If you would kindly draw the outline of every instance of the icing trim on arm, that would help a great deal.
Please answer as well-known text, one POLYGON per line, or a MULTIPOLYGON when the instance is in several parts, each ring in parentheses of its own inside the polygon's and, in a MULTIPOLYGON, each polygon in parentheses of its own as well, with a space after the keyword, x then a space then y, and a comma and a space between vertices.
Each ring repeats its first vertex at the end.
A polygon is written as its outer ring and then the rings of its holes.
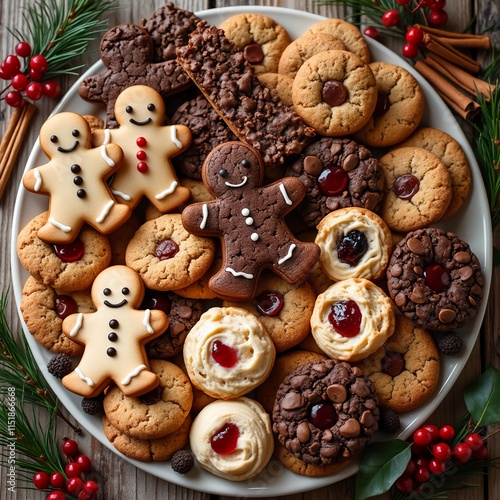
POLYGON ((205 229, 207 220, 208 220, 208 207, 206 203, 205 202, 202 206, 202 210, 203 218, 200 224, 200 229, 205 229))
POLYGON ((146 309, 145 312, 143 320, 143 323, 146 328, 146 329, 149 334, 153 334, 155 332, 150 323, 151 313, 152 312, 148 309, 146 309))
POLYGON ((173 180, 170 186, 170 187, 154 196, 156 200, 157 199, 160 200, 164 198, 168 195, 173 193, 175 190, 178 184, 178 182, 173 180))
POLYGON ((109 200, 105 205, 102 210, 98 217, 96 218, 96 222, 99 223, 103 222, 106 217, 109 213, 111 209, 114 204, 114 200, 109 200))
POLYGON ((121 191, 113 189, 111 189, 113 195, 120 197, 126 201, 131 201, 132 199, 133 198, 129 195, 121 191))
POLYGON ((180 149, 183 147, 182 143, 178 140, 177 135, 176 125, 172 125, 171 128, 171 139, 174 144, 180 149))
POLYGON ((243 277, 247 279, 252 279, 254 278, 253 274, 242 272, 235 271, 235 270, 230 267, 226 267, 225 270, 226 272, 230 272, 233 276, 238 277, 243 277))
POLYGON ((50 223, 62 231, 66 233, 68 233, 72 231, 72 228, 69 226, 67 226, 59 222, 55 219, 53 217, 49 217, 48 220, 49 224, 50 223))
POLYGON ((133 369, 130 373, 126 375, 126 377, 121 381, 121 385, 125 385, 123 386, 129 385, 132 379, 145 369, 147 369, 146 365, 142 364, 133 369))
POLYGON ((38 167, 36 168, 35 168, 33 173, 36 181, 35 183, 34 190, 36 192, 38 192, 42 185, 42 177, 38 167))
POLYGON ((296 246, 296 244, 292 243, 289 248, 287 253, 285 256, 278 260, 278 264, 280 265, 291 258, 294 250, 295 250, 296 246))
POLYGON ((69 333, 70 337, 74 337, 77 335, 83 324, 83 313, 78 313, 78 316, 74 326, 69 333))
POLYGON ((289 197, 284 184, 282 183, 280 183, 279 188, 285 201, 287 205, 292 205, 293 203, 292 201, 289 197))
POLYGON ((115 163, 112 158, 109 157, 106 150, 106 145, 104 144, 100 146, 100 152, 102 157, 110 167, 111 167, 115 166, 115 163))
POLYGON ((74 371, 75 371, 81 380, 87 383, 89 387, 93 387, 95 384, 93 380, 89 377, 85 376, 79 367, 76 367, 74 371))

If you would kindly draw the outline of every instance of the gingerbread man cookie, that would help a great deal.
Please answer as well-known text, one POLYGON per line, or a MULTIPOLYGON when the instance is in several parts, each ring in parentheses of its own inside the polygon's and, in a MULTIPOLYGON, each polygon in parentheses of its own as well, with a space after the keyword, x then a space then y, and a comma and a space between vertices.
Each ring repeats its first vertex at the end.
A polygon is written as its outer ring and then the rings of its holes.
POLYGON ((107 268, 99 274, 92 285, 91 296, 97 310, 93 313, 79 313, 68 316, 62 323, 63 333, 76 342, 85 346, 84 354, 75 370, 63 378, 62 383, 68 389, 84 397, 95 397, 113 381, 125 396, 134 397, 142 395, 158 386, 159 378, 149 370, 144 344, 162 334, 168 326, 168 318, 162 310, 139 310, 144 294, 144 284, 136 272, 125 266, 118 265, 107 268))
POLYGON ((101 59, 107 69, 104 73, 85 78, 79 88, 79 94, 85 100, 105 104, 107 112, 106 128, 117 128, 114 112, 115 101, 120 93, 129 86, 142 84, 156 89, 164 98, 189 86, 192 82, 175 59, 163 62, 154 62, 154 46, 151 36, 144 28, 131 24, 124 24, 113 27, 103 36, 100 46, 101 59))
POLYGON ((290 283, 295 283, 305 278, 319 257, 319 249, 316 244, 300 242, 292 234, 284 221, 284 216, 302 200, 305 194, 305 187, 299 179, 286 177, 272 184, 262 186, 263 172, 263 162, 258 152, 248 145, 238 142, 227 142, 214 149, 205 160, 202 175, 206 188, 217 200, 192 204, 183 210, 182 221, 186 229, 193 234, 216 236, 221 238, 223 249, 223 265, 221 270, 210 279, 209 286, 217 296, 231 300, 242 301, 250 300, 254 294, 260 273, 265 268, 269 268, 290 283))
POLYGON ((146 196, 149 200, 160 212, 165 213, 170 211, 188 200, 190 196, 190 190, 180 185, 169 159, 187 149, 191 141, 191 133, 188 127, 181 125, 162 126, 165 113, 164 103, 159 93, 147 86, 137 85, 125 89, 116 100, 115 113, 120 128, 109 130, 94 131, 94 143, 102 143, 105 139, 121 146, 124 153, 123 167, 112 180, 111 188, 114 195, 132 208, 136 207, 142 196, 146 196))
POLYGON ((23 178, 23 185, 31 192, 50 195, 49 219, 38 231, 38 238, 51 243, 70 243, 76 238, 82 225, 87 223, 103 234, 108 234, 119 226, 129 218, 131 211, 127 205, 117 203, 105 181, 109 177, 117 171, 123 156, 121 148, 114 143, 91 148, 91 130, 87 121, 80 115, 68 111, 51 116, 42 126, 39 135, 41 147, 51 161, 26 172, 23 178))

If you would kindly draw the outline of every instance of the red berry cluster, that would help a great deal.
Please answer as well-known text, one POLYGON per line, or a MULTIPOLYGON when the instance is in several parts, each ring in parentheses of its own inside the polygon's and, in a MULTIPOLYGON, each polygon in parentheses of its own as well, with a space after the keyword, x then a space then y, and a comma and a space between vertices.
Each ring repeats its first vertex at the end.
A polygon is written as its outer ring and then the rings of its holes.
POLYGON ((32 49, 29 43, 23 41, 18 43, 15 48, 15 54, 9 54, 0 66, 0 78, 6 80, 10 80, 10 84, 2 93, 11 88, 5 95, 5 100, 7 104, 13 107, 18 107, 22 105, 23 101, 23 94, 30 99, 34 101, 38 100, 44 96, 51 98, 55 98, 60 95, 61 89, 58 83, 54 81, 49 81, 41 82, 48 69, 47 59, 42 55, 38 54, 31 56, 32 49), (21 71, 21 62, 20 58, 30 58, 28 64, 29 70, 21 71))
POLYGON ((417 489, 420 484, 430 480, 433 475, 443 474, 449 467, 466 463, 471 459, 484 460, 488 459, 488 451, 482 437, 476 433, 470 433, 460 442, 454 445, 451 443, 455 436, 455 428, 450 425, 445 425, 440 428, 430 423, 415 431, 411 445, 412 456, 405 470, 395 483, 396 488, 405 493, 417 489))
POLYGON ((70 439, 65 439, 62 446, 62 450, 68 459, 68 463, 65 468, 65 473, 56 471, 49 475, 45 472, 38 472, 34 474, 33 479, 34 486, 38 489, 45 490, 53 488, 46 496, 46 500, 65 500, 68 492, 69 493, 77 496, 78 500, 89 500, 94 498, 100 486, 93 480, 84 481, 82 477, 86 473, 90 472, 92 467, 91 461, 89 457, 80 453, 77 442, 70 439))

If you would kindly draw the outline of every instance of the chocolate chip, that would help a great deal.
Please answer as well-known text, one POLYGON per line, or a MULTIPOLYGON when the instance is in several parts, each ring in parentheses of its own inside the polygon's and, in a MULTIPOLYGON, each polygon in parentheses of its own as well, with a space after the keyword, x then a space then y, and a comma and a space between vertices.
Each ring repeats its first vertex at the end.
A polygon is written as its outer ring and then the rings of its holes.
POLYGON ((359 162, 359 158, 354 154, 349 154, 345 159, 342 164, 342 167, 344 171, 349 172, 353 170, 358 166, 359 162))
POLYGON ((423 271, 422 267, 418 266, 414 266, 413 270, 415 273, 415 274, 419 275, 423 275, 423 271))
POLYGON ((180 318, 185 319, 189 319, 192 317, 193 313, 193 311, 191 307, 187 306, 182 306, 177 309, 177 313, 180 318))
POLYGON ((450 309, 442 309, 439 313, 438 317, 439 317, 440 322, 446 324, 452 322, 456 317, 457 313, 454 311, 450 309))
POLYGON ((328 397, 332 402, 337 403, 343 403, 347 398, 347 393, 346 389, 343 385, 337 384, 333 384, 328 387, 326 392, 328 397))
POLYGON ((331 430, 330 429, 326 429, 325 431, 324 429, 322 436, 322 440, 328 442, 332 441, 333 437, 333 434, 331 430))
POLYGON ((401 307, 405 305, 407 301, 407 297, 405 293, 403 292, 399 292, 395 297, 395 299, 394 300, 397 307, 401 307))
POLYGON ((319 442, 315 442, 308 448, 310 453, 314 455, 319 451, 321 446, 319 442))
POLYGON ((472 296, 468 296, 468 300, 471 305, 475 307, 477 306, 477 302, 472 296))
POLYGON ((421 241, 416 238, 413 237, 408 239, 407 244, 408 247, 411 252, 417 255, 424 255, 425 251, 425 249, 421 241))
POLYGON ((378 93, 376 106, 373 115, 378 117, 383 115, 387 112, 391 105, 391 103, 389 99, 389 97, 386 93, 379 90, 378 93))
POLYGON ((340 142, 333 142, 330 148, 330 151, 333 156, 334 156, 341 152, 343 148, 342 143, 340 142))
POLYGON ((361 431, 360 424, 356 419, 350 418, 340 427, 339 432, 341 435, 347 438, 353 438, 359 436, 361 431))
POLYGON ((305 443, 309 441, 311 433, 310 429, 307 423, 305 422, 301 422, 298 426, 296 432, 297 438, 298 438, 300 442, 305 443))
POLYGON ((245 46, 243 50, 243 54, 248 63, 253 64, 257 64, 263 61, 264 57, 264 54, 260 45, 256 43, 252 43, 246 46, 245 46))
POLYGON ((462 268, 457 273, 461 280, 465 281, 471 278, 473 274, 473 271, 471 267, 470 266, 466 266, 462 268))
POLYGON ((304 162, 303 164, 305 172, 310 175, 314 177, 318 177, 321 173, 323 169, 323 163, 318 157, 309 155, 304 158, 304 162))
POLYGON ((283 409, 288 410, 293 410, 302 407, 303 403, 302 398, 300 395, 295 392, 291 392, 287 394, 286 394, 283 399, 281 405, 283 409))
POLYGON ((402 372, 405 368, 405 361, 403 355, 400 353, 387 350, 386 353, 382 359, 382 371, 394 378, 402 372))
POLYGON ((347 97, 347 89, 343 83, 337 80, 329 80, 323 84, 322 93, 322 100, 329 105, 333 107, 339 106, 345 102, 347 97))
POLYGON ((412 292, 410 299, 413 302, 417 304, 422 304, 426 302, 426 299, 424 291, 422 287, 415 287, 412 292))
POLYGON ((375 423, 375 419, 370 411, 364 411, 360 419, 360 423, 364 426, 366 427, 370 427, 375 423))
POLYGON ((389 271, 392 276, 397 277, 401 276, 403 270, 402 266, 398 264, 394 264, 394 265, 390 267, 389 271))
POLYGON ((456 253, 453 257, 454 260, 459 263, 464 264, 468 264, 471 260, 471 256, 468 252, 462 251, 456 253))
POLYGON ((351 392, 358 396, 362 398, 365 398, 370 395, 370 390, 368 386, 365 381, 361 379, 357 379, 354 384, 351 385, 351 392))

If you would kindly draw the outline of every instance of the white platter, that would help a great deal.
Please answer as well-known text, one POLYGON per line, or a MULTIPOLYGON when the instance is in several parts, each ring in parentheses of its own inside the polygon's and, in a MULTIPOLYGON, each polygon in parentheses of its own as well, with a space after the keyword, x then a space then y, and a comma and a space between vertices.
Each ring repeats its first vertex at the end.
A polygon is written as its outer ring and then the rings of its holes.
MULTIPOLYGON (((458 357, 442 357, 439 389, 430 401, 416 410, 401 416, 401 432, 396 437, 406 438, 432 414, 452 387, 465 365, 479 334, 488 296, 492 271, 492 233, 487 198, 479 168, 464 134, 452 114, 426 81, 417 74, 401 57, 375 41, 367 39, 373 60, 384 61, 402 66, 413 73, 423 88, 426 98, 426 108, 422 124, 446 131, 462 145, 472 169, 473 183, 470 198, 455 216, 438 225, 444 229, 453 231, 470 244, 472 249, 479 259, 486 278, 484 298, 478 315, 461 332, 465 342, 463 354, 458 357)), ((274 459, 260 475, 246 482, 236 483, 216 477, 198 467, 185 476, 174 473, 167 462, 145 463, 129 459, 118 453, 104 436, 100 418, 86 415, 80 408, 81 398, 64 389, 59 381, 47 373, 46 366, 51 354, 37 343, 27 329, 20 314, 25 333, 38 364, 60 401, 83 427, 106 446, 139 468, 158 477, 184 487, 214 494, 245 497, 269 497, 303 492, 332 484, 355 473, 358 466, 354 463, 337 474, 320 478, 311 478, 295 475, 281 467, 274 459)), ((12 226, 11 264, 15 299, 19 307, 23 287, 28 275, 18 261, 15 244, 18 233, 32 218, 47 209, 48 198, 30 193, 21 184, 16 201, 12 226)), ((284 26, 293 38, 297 38, 311 25, 324 18, 301 11, 269 7, 244 6, 215 9, 199 12, 200 17, 216 25, 235 13, 252 12, 268 15, 284 26)), ((53 112, 70 111, 82 114, 101 114, 103 110, 80 99, 77 90, 81 80, 87 76, 103 72, 104 68, 101 62, 97 62, 75 83, 53 112)), ((37 141, 27 162, 26 171, 47 161, 37 141)))

